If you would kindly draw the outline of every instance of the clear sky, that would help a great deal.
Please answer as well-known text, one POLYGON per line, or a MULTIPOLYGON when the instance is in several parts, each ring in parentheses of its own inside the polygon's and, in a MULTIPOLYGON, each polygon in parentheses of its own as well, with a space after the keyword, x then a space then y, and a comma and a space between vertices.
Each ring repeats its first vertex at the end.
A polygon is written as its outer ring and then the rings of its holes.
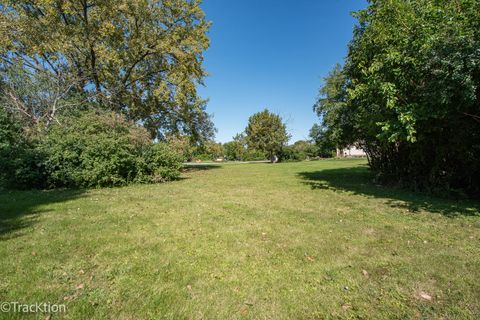
POLYGON ((202 97, 210 99, 207 109, 212 114, 217 131, 216 140, 220 142, 230 141, 235 134, 243 131, 250 115, 266 108, 281 115, 287 123, 288 132, 292 135, 291 143, 301 139, 307 139, 309 130, 317 120, 312 108, 322 79, 337 62, 342 63, 347 51, 347 45, 352 36, 355 20, 350 13, 366 7, 366 0, 205 0, 202 5, 208 20, 213 23, 209 33, 211 45, 205 56, 204 66, 209 74, 205 82, 205 87, 198 88, 202 97))

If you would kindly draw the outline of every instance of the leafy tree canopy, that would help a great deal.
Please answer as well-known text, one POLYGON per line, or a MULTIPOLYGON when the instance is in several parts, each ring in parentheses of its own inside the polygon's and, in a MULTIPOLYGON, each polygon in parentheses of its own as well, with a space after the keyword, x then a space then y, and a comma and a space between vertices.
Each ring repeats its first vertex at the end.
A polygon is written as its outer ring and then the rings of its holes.
POLYGON ((310 130, 309 135, 313 144, 316 146, 316 151, 318 156, 323 157, 331 157, 336 148, 335 144, 331 137, 330 132, 325 124, 314 124, 310 130))
POLYGON ((337 66, 328 77, 315 110, 321 115, 323 123, 337 144, 360 143, 369 156, 370 164, 379 179, 434 191, 439 189, 476 194, 480 193, 480 123, 480 0, 448 1, 421 0, 417 1, 392 0, 371 0, 369 7, 354 14, 358 21, 343 70, 337 66))
POLYGON ((265 109, 264 111, 256 113, 250 117, 245 131, 248 148, 258 150, 266 153, 271 158, 280 153, 282 149, 287 143, 290 137, 286 130, 286 126, 279 115, 272 113, 265 109))
POLYGON ((61 1, 39 0, 0 0, 0 55, 4 67, 21 61, 22 65, 31 72, 46 70, 65 79, 77 79, 77 91, 96 91, 96 101, 118 112, 124 113, 130 119, 141 122, 155 135, 171 132, 191 135, 195 137, 211 137, 214 132, 209 116, 205 111, 206 102, 197 96, 196 85, 201 83, 206 73, 202 68, 203 52, 209 45, 207 34, 209 26, 199 5, 199 1, 177 0, 73 0, 61 1))

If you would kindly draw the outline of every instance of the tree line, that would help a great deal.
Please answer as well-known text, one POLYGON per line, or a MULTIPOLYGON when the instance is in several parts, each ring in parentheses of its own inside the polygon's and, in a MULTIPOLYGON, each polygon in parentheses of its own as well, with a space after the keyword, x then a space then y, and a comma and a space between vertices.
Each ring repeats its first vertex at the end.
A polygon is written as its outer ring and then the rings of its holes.
MULTIPOLYGON (((222 143, 208 142, 199 147, 188 149, 184 149, 185 157, 190 160, 213 160, 219 158, 229 161, 246 161, 269 160, 272 162, 283 161, 300 161, 308 159, 323 158, 331 157, 335 155, 335 145, 329 140, 325 140, 321 131, 317 125, 314 125, 310 132, 310 139, 306 140, 299 140, 290 145, 288 144, 291 137, 287 129, 287 125, 280 115, 266 109, 256 113, 249 117, 246 127, 244 131, 235 135, 232 140, 223 144, 222 143)), ((183 146, 188 146, 184 142, 183 146)))

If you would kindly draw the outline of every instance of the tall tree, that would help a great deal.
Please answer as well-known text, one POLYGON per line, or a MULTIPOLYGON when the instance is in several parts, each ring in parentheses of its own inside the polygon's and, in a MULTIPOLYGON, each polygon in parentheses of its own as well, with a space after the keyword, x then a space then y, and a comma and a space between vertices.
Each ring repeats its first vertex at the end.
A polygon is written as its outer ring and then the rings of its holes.
POLYGON ((14 59, 19 59, 32 70, 46 68, 57 74, 64 70, 81 81, 78 89, 84 91, 95 91, 101 104, 141 122, 155 135, 171 132, 196 136, 211 136, 213 132, 210 119, 205 110, 206 102, 197 96, 196 85, 202 82, 206 72, 202 67, 203 53, 209 44, 207 33, 209 26, 197 0, 68 0, 62 1, 40 0, 0 0, 0 54, 4 65, 12 64, 14 59))
POLYGON ((264 152, 268 155, 272 162, 276 161, 282 149, 287 143, 290 138, 286 130, 286 126, 279 115, 272 113, 265 109, 264 111, 256 113, 250 117, 245 131, 247 144, 248 148, 258 150, 264 152))
POLYGON ((369 157, 371 167, 379 179, 411 186, 416 189, 425 189, 436 192, 443 190, 480 195, 480 86, 480 0, 447 0, 443 1, 427 0, 410 1, 398 0, 371 0, 368 8, 355 14, 359 21, 349 48, 349 53, 342 73, 344 80, 337 86, 327 82, 324 91, 327 97, 337 97, 334 90, 332 95, 327 87, 340 88, 341 99, 320 100, 317 108, 327 126, 342 143, 360 141, 369 157))

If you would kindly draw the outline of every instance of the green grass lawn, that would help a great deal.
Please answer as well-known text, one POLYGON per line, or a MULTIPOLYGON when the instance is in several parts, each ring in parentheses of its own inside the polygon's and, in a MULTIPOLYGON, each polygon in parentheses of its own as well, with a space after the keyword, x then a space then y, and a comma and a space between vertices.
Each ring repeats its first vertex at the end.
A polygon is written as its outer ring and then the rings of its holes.
MULTIPOLYGON (((474 202, 445 200, 372 185, 364 160, 326 160, 312 162, 269 164, 230 164, 189 169, 181 180, 165 184, 82 191, 53 191, 7 192, 0 194, 0 301, 66 303, 67 312, 51 318, 84 319, 331 319, 339 318, 376 319, 480 319, 480 205, 474 202)), ((23 318, 22 314, 0 313, 0 318, 23 318)), ((47 315, 36 315, 43 320, 47 315)))

